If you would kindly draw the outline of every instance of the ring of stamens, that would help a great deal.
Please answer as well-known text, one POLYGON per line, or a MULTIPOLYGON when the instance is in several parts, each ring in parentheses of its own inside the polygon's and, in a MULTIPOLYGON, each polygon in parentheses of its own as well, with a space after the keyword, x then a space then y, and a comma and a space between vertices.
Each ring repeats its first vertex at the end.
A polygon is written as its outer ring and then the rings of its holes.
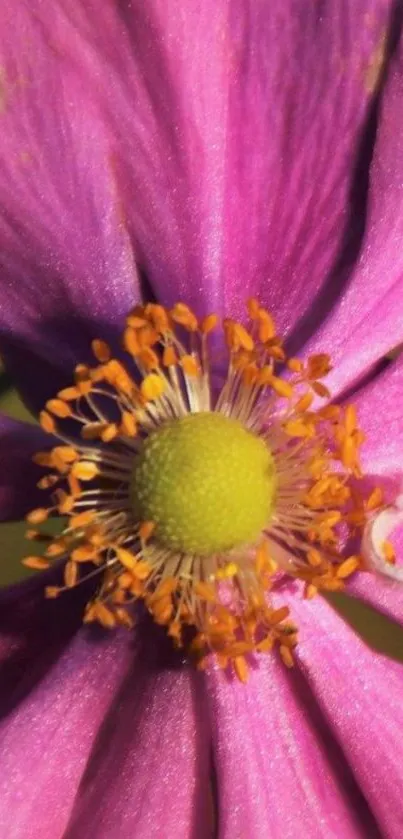
POLYGON ((47 541, 45 556, 28 556, 24 561, 28 567, 43 569, 56 560, 64 559, 64 586, 47 588, 47 596, 54 597, 94 575, 99 580, 96 593, 86 608, 84 622, 99 621, 104 627, 133 626, 135 601, 142 600, 156 622, 164 626, 176 645, 186 647, 202 668, 210 651, 222 667, 232 664, 240 680, 247 677, 247 656, 277 647, 286 666, 291 666, 298 633, 286 607, 274 608, 269 591, 282 573, 302 581, 306 598, 313 597, 318 590, 339 590, 362 562, 356 554, 346 557, 341 548, 349 535, 361 535, 368 515, 383 502, 378 489, 367 500, 352 487, 351 478, 360 479, 359 450, 364 438, 358 426, 354 406, 317 405, 330 394, 321 380, 330 370, 330 358, 323 353, 311 357, 305 362, 287 356, 271 315, 254 300, 248 302, 249 324, 245 326, 226 318, 221 324, 228 372, 220 392, 216 395, 210 381, 216 357, 210 347, 210 334, 221 325, 214 314, 199 321, 186 304, 178 303, 169 311, 155 303, 135 308, 128 317, 123 339, 127 363, 115 360, 105 342, 97 340, 92 343, 95 366, 77 365, 74 383, 48 402, 39 419, 44 430, 60 437, 60 444, 35 456, 35 461, 50 471, 38 482, 43 489, 52 490, 52 506, 30 511, 28 538, 47 541), (236 423, 265 447, 273 460, 276 478, 275 503, 267 505, 267 516, 255 538, 217 550, 202 551, 198 540, 190 551, 180 539, 158 540, 158 524, 133 502, 133 475, 148 442, 163 429, 196 414, 212 414, 236 423), (54 540, 36 528, 52 514, 68 516, 67 528, 54 540), (75 421, 80 429, 80 442, 63 434, 62 420, 75 421), (277 375, 280 364, 288 372, 285 378, 277 375))

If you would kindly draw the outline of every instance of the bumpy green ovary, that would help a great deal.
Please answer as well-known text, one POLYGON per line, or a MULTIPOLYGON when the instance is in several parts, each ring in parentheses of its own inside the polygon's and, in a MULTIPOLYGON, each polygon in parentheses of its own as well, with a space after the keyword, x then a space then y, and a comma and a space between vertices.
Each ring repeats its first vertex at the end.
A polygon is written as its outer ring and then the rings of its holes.
POLYGON ((224 551, 255 541, 270 518, 276 489, 276 479, 273 458, 264 442, 236 421, 217 413, 197 413, 173 421, 149 436, 136 457, 131 480, 130 495, 135 518, 139 521, 153 521, 155 525, 154 538, 160 545, 175 551, 196 554, 203 556, 224 551))

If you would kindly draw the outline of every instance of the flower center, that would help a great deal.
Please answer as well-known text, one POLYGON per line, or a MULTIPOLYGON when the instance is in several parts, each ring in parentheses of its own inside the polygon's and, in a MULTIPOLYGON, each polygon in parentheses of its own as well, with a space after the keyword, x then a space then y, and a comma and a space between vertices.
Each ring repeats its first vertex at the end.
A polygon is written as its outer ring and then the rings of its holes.
POLYGON ((353 405, 318 404, 319 399, 330 400, 330 393, 321 380, 331 368, 329 356, 321 352, 306 359, 287 358, 271 314, 254 299, 247 302, 248 326, 211 314, 199 321, 186 304, 178 303, 169 311, 156 303, 135 307, 128 315, 123 339, 124 361, 114 359, 106 342, 96 339, 92 344, 96 366, 77 365, 74 384, 58 392, 39 416, 43 430, 59 437, 59 444, 34 456, 36 463, 51 470, 37 484, 52 494, 50 506, 30 511, 28 538, 45 544, 45 555, 25 557, 26 567, 46 569, 55 561, 63 568, 63 585, 47 585, 46 597, 54 597, 90 578, 99 581, 85 610, 84 623, 99 622, 105 627, 134 626, 133 602, 141 600, 155 621, 164 627, 176 646, 186 648, 201 668, 211 652, 221 667, 232 666, 241 681, 247 678, 249 656, 278 649, 284 664, 291 668, 298 635, 287 606, 278 605, 278 574, 300 581, 304 597, 310 599, 319 591, 338 591, 364 562, 398 579, 392 546, 386 540, 392 526, 401 519, 403 500, 393 510, 383 507, 382 490, 361 491, 359 450, 364 439, 353 405), (212 386, 212 374, 218 359, 211 347, 210 334, 221 327, 228 355, 227 375, 219 394, 212 386), (56 539, 36 528, 54 514, 68 517, 67 526, 56 539), (362 539, 364 557, 344 553, 343 540, 362 539), (73 420, 81 433, 73 438, 66 436, 58 420, 73 420), (288 370, 287 378, 280 377, 280 364, 288 370))
POLYGON ((132 474, 130 496, 135 518, 140 521, 153 521, 155 525, 155 539, 164 547, 181 552, 208 555, 230 550, 235 547, 255 542, 270 517, 276 489, 276 480, 273 458, 266 444, 237 421, 217 413, 200 412, 172 421, 146 439, 135 461, 132 474))

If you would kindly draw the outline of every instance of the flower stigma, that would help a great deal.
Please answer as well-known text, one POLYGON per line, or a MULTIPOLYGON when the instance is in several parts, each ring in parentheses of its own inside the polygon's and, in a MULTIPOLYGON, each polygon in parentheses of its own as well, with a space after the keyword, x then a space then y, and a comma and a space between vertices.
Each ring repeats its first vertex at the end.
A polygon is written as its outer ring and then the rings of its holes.
POLYGON ((141 450, 134 461, 130 492, 133 513, 136 520, 152 520, 155 524, 154 538, 162 547, 188 554, 207 556, 256 542, 270 516, 275 490, 275 467, 268 446, 238 421, 218 413, 200 412, 170 422, 144 440, 141 450))
POLYGON ((94 365, 77 365, 74 383, 49 400, 39 418, 43 430, 60 438, 57 445, 34 456, 35 462, 48 470, 37 485, 51 494, 51 503, 28 513, 28 538, 46 543, 44 554, 25 557, 24 565, 41 570, 61 561, 64 584, 47 586, 46 595, 53 598, 93 577, 94 590, 83 617, 85 623, 97 622, 107 628, 132 627, 140 612, 135 606, 140 600, 158 625, 163 625, 176 646, 184 649, 202 669, 212 652, 220 668, 232 667, 239 679, 245 682, 252 657, 277 649, 285 665, 292 667, 299 634, 286 606, 279 602, 282 581, 297 580, 303 597, 312 598, 319 591, 338 591, 358 568, 392 574, 393 548, 388 544, 384 559, 374 554, 371 535, 381 530, 372 525, 385 509, 380 488, 364 493, 358 452, 364 440, 353 405, 334 405, 322 380, 331 368, 329 356, 321 352, 306 359, 288 358, 270 313, 254 299, 248 301, 248 325, 212 314, 199 321, 189 306, 178 302, 170 311, 155 303, 135 307, 128 316, 123 337, 124 361, 115 359, 105 341, 93 340, 94 365), (53 538, 40 528, 53 515, 68 516, 62 535, 53 538), (220 391, 213 387, 212 375, 225 356, 227 369, 220 391), (216 339, 212 350, 211 332, 220 333, 216 339), (348 544, 359 546, 348 552, 348 544))

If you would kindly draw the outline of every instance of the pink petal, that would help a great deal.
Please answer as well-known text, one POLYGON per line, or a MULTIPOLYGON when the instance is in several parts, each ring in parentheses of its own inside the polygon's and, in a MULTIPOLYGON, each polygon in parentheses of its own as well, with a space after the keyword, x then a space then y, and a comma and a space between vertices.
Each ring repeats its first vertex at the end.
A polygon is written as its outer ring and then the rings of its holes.
POLYGON ((36 483, 44 474, 42 469, 34 465, 31 460, 33 454, 38 451, 49 448, 52 444, 52 438, 44 433, 39 427, 15 420, 0 413, 0 520, 15 519, 22 518, 29 509, 42 505, 46 502, 46 494, 36 489, 36 483))
POLYGON ((339 758, 337 750, 326 735, 314 707, 298 682, 273 655, 260 658, 258 668, 251 675, 246 686, 213 670, 209 673, 207 684, 213 727, 213 741, 218 777, 220 839, 293 839, 297 835, 309 838, 338 836, 355 838, 367 836, 366 806, 358 791, 351 782, 350 771, 339 758))
POLYGON ((372 651, 356 636, 321 598, 304 602, 294 597, 292 611, 300 630, 300 642, 297 648, 297 657, 307 681, 334 736, 338 741, 377 822, 381 835, 390 839, 400 839, 403 826, 403 742, 401 735, 403 720, 402 694, 403 688, 403 667, 372 651))
POLYGON ((42 3, 5 2, 1 4, 0 27, 2 34, 0 52, 1 82, 3 92, 2 125, 0 144, 0 228, 1 350, 17 383, 32 406, 36 407, 66 380, 76 362, 87 359, 91 339, 95 337, 116 338, 116 328, 120 332, 124 314, 139 298, 139 285, 114 171, 113 146, 94 98, 85 94, 85 80, 63 61, 55 39, 49 40, 39 16, 46 10, 42 3))
POLYGON ((385 371, 359 392, 353 401, 356 406, 360 425, 365 433, 365 440, 362 450, 361 460, 364 473, 369 476, 373 476, 374 484, 379 476, 387 492, 388 501, 392 501, 395 493, 399 491, 402 478, 403 434, 403 355, 387 367, 385 371))
POLYGON ((62 839, 80 782, 99 729, 118 690, 119 685, 129 666, 130 652, 127 640, 121 637, 110 639, 108 643, 90 643, 78 635, 40 684, 1 724, 0 833, 5 836, 15 836, 19 839, 32 839, 33 825, 37 836, 46 839, 62 839))
POLYGON ((142 626, 136 636, 126 631, 94 632, 79 628, 84 595, 78 590, 51 602, 43 599, 44 576, 0 593, 0 703, 2 719, 0 726, 0 836, 33 839, 33 835, 45 839, 90 835, 110 837, 117 830, 120 837, 149 837, 151 827, 168 839, 176 839, 178 826, 183 827, 183 836, 190 835, 194 819, 201 832, 193 835, 208 839, 212 808, 207 808, 209 738, 205 726, 203 709, 194 676, 186 669, 162 669, 161 643, 142 626))
POLYGON ((347 288, 325 324, 307 348, 307 352, 327 351, 331 353, 335 368, 327 381, 334 395, 353 384, 384 355, 403 341, 403 323, 401 313, 401 304, 403 292, 403 251, 401 245, 403 234, 403 191, 401 187, 403 172, 403 137, 401 129, 401 115, 403 107, 403 40, 399 52, 392 63, 383 99, 373 161, 371 168, 367 228, 360 259, 347 288))
MULTIPOLYGON (((17 230, 23 233, 30 278, 41 260, 39 276, 58 267, 58 280, 68 284, 71 310, 108 321, 127 304, 131 272, 124 243, 111 232, 112 246, 100 266, 94 257, 106 252, 93 229, 107 210, 112 230, 117 202, 110 185, 110 152, 99 112, 112 137, 118 194, 135 244, 136 258, 146 272, 156 294, 165 303, 181 297, 201 310, 214 308, 240 314, 245 297, 254 292, 275 310, 281 328, 288 330, 309 307, 338 258, 350 225, 348 203, 356 157, 379 73, 381 44, 392 3, 387 0, 364 0, 353 3, 297 4, 290 0, 261 4, 244 0, 181 4, 167 0, 135 1, 122 7, 118 2, 63 0, 50 4, 35 1, 6 14, 7 26, 3 41, 13 53, 5 59, 11 64, 10 101, 5 113, 10 141, 1 157, 12 160, 16 201, 7 192, 3 204, 27 208, 28 218, 19 211, 17 230), (16 160, 16 151, 32 155, 41 177, 33 177, 33 167, 16 160), (101 269, 98 297, 93 294, 94 263, 101 269), (111 304, 105 292, 112 280, 117 299, 111 304), (73 295, 69 279, 72 273, 79 279, 73 295), (31 56, 35 56, 35 79, 32 83, 31 56), (74 237, 69 236, 74 205, 74 237), (84 247, 87 238, 97 245, 84 247)), ((12 266, 21 236, 14 230, 9 246, 12 266)))
MULTIPOLYGON (((366 440, 362 450, 362 464, 364 473, 372 485, 383 487, 387 504, 393 504, 402 490, 403 471, 403 359, 401 356, 369 385, 361 390, 355 400, 360 424, 366 435, 366 440)), ((378 574, 361 573, 354 576, 347 586, 348 593, 357 596, 399 622, 403 624, 403 585, 384 578, 378 574)), ((396 550, 399 565, 403 563, 403 528, 400 524, 392 533, 390 538, 396 550)))
POLYGON ((208 839, 212 836, 212 802, 209 796, 209 735, 202 683, 196 672, 188 669, 130 674, 107 717, 89 761, 64 839, 81 839, 86 835, 104 839, 118 836, 122 839, 146 839, 150 837, 208 839))

